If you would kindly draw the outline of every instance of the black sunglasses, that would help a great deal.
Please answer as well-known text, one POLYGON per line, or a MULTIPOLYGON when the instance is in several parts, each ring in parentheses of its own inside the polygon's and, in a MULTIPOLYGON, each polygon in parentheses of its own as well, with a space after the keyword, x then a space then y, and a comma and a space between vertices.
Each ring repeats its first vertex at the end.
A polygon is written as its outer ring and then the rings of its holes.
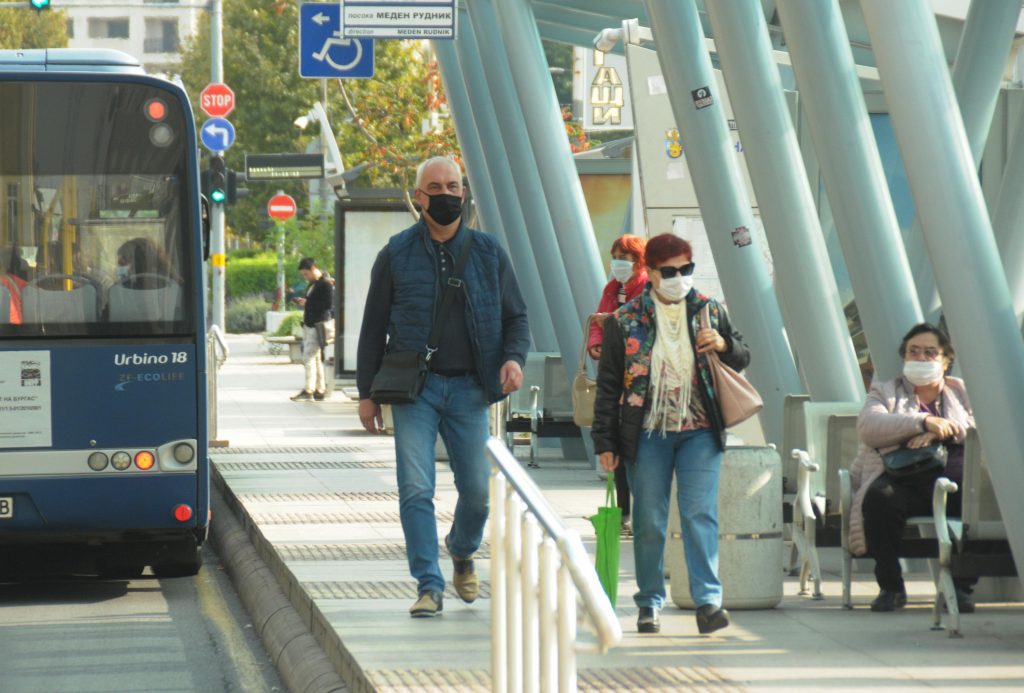
POLYGON ((672 279, 677 273, 683 276, 689 276, 693 274, 695 266, 695 262, 691 262, 679 267, 669 266, 664 266, 656 268, 661 275, 663 279, 672 279))

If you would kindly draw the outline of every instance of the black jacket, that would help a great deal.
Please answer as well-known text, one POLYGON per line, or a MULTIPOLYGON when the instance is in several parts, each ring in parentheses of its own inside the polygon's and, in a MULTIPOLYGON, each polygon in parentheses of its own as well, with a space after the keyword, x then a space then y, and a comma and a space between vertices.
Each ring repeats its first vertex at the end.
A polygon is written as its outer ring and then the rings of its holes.
MULTIPOLYGON (((604 322, 604 338, 598 373, 593 427, 591 433, 596 453, 613 452, 625 463, 634 463, 645 416, 649 408, 645 389, 643 406, 625 406, 626 399, 634 392, 625 388, 626 335, 624 330, 639 316, 646 313, 650 322, 650 329, 654 330, 653 308, 650 284, 640 295, 625 304, 604 322)), ((691 344, 695 343, 695 326, 698 322, 701 309, 709 302, 716 310, 711 310, 711 327, 717 330, 727 343, 727 351, 719 354, 722 362, 740 372, 749 364, 750 356, 741 334, 732 327, 724 308, 712 299, 692 289, 686 298, 688 325, 691 344)), ((725 448, 725 430, 717 402, 706 355, 694 353, 701 386, 697 390, 721 449, 725 448)), ((641 380, 637 378, 633 380, 634 389, 641 380)))
POLYGON ((332 320, 332 288, 326 274, 322 273, 320 277, 309 284, 305 293, 306 301, 304 307, 303 324, 309 327, 314 327, 317 323, 332 320))

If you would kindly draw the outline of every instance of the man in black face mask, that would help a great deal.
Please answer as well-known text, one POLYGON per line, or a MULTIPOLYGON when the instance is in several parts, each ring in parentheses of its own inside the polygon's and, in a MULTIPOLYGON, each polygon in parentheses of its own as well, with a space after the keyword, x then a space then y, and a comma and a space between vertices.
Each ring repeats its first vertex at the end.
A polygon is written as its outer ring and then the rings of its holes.
POLYGON ((435 444, 439 432, 445 443, 459 496, 453 524, 444 540, 453 562, 453 584, 459 597, 468 604, 477 598, 480 583, 471 558, 480 545, 488 510, 489 467, 483 448, 489 435, 488 406, 520 388, 530 339, 525 307, 507 255, 493 237, 462 224, 462 206, 465 196, 461 168, 451 157, 433 157, 418 167, 414 197, 423 211, 419 222, 391 238, 373 265, 357 353, 357 380, 360 422, 369 433, 379 433, 382 423, 380 406, 371 399, 371 385, 386 352, 418 352, 429 355, 426 384, 412 404, 392 405, 401 518, 411 573, 418 583, 418 599, 409 610, 413 617, 431 617, 441 613, 445 579, 439 567, 439 542, 433 500, 435 489, 435 444), (453 299, 446 314, 442 314, 438 343, 427 345, 447 287, 453 287, 453 299), (469 243, 464 268, 456 267, 469 243))

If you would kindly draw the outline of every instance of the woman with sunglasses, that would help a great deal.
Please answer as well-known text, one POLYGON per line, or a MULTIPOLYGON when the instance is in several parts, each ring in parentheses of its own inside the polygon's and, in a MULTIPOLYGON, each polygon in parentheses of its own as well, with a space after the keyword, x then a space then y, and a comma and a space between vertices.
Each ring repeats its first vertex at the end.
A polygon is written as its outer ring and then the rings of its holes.
MULTIPOLYGON (((854 556, 869 553, 875 560, 875 577, 881 591, 870 606, 874 612, 891 612, 906 606, 907 598, 899 560, 901 538, 908 516, 931 514, 934 482, 941 475, 959 484, 962 480, 964 455, 963 444, 967 429, 975 427, 963 380, 948 375, 956 354, 948 337, 940 328, 926 322, 912 327, 900 342, 899 353, 904 362, 902 375, 889 381, 873 383, 858 419, 859 450, 849 472, 854 493, 850 515, 849 546, 854 556), (939 440, 945 443, 948 455, 945 469, 907 478, 895 478, 885 472, 881 455, 901 447, 920 448, 939 440)), ((954 583, 959 611, 966 614, 975 610, 970 595, 974 579, 955 579, 954 583)), ((961 495, 958 491, 947 498, 947 513, 951 516, 960 516, 961 495)))
MULTIPOLYGON (((605 287, 594 319, 590 321, 590 329, 588 339, 588 354, 596 361, 600 359, 604 320, 626 302, 633 299, 642 291, 648 280, 648 276, 644 262, 645 242, 642 238, 628 233, 614 240, 611 250, 611 266, 612 278, 605 287)), ((621 466, 614 471, 617 503, 622 513, 622 535, 632 537, 630 492, 625 468, 621 466)))
POLYGON ((725 433, 706 354, 714 349, 723 361, 738 371, 746 367, 750 356, 740 334, 733 329, 722 305, 692 288, 693 263, 690 243, 673 234, 662 234, 649 239, 644 253, 651 283, 605 322, 592 434, 602 467, 610 472, 624 464, 633 494, 633 522, 635 569, 639 588, 633 599, 639 608, 638 632, 653 633, 660 631, 658 614, 665 601, 664 554, 672 479, 675 475, 691 597, 698 606, 696 617, 699 633, 708 634, 729 625, 729 615, 722 607, 722 589, 718 574, 717 496, 725 433), (701 329, 699 315, 706 305, 709 309, 710 327, 701 329))

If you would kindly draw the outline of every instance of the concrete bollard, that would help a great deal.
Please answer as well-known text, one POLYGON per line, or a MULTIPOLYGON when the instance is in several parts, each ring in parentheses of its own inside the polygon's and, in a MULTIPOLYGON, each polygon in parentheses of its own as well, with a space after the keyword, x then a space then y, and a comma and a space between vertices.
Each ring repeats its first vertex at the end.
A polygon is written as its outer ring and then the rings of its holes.
MULTIPOLYGON (((780 602, 783 595, 782 486, 781 461, 777 451, 770 447, 739 446, 726 448, 721 471, 718 500, 719 539, 719 576, 723 586, 723 606, 732 609, 771 609, 780 602)), ((697 608, 690 596, 687 567, 685 563, 675 481, 673 481, 665 556, 666 567, 670 575, 671 600, 680 608, 691 609, 697 608)))

